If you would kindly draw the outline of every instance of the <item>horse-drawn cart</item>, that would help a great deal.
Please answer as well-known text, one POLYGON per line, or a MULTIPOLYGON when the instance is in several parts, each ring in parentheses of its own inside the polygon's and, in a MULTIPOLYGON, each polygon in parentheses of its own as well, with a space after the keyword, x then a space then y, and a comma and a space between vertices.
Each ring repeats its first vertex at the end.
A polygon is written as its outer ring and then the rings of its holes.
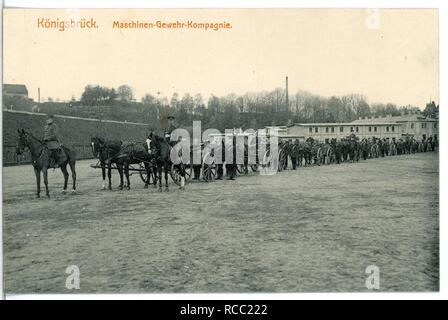
MULTIPOLYGON (((137 164, 133 164, 129 166, 129 174, 130 176, 138 174, 141 180, 147 185, 152 182, 156 181, 156 169, 151 163, 151 169, 149 173, 145 167, 143 160, 142 162, 137 164)), ((177 185, 181 186, 181 176, 180 172, 181 168, 175 165, 171 165, 170 176, 173 182, 177 185)), ((188 166, 184 166, 185 178, 186 182, 190 181, 192 177, 192 168, 188 166)), ((90 167, 96 169, 101 169, 100 160, 95 164, 91 164, 90 167)), ((115 171, 118 171, 118 166, 114 163, 110 164, 110 168, 115 171)), ((106 165, 106 169, 108 168, 106 165)))

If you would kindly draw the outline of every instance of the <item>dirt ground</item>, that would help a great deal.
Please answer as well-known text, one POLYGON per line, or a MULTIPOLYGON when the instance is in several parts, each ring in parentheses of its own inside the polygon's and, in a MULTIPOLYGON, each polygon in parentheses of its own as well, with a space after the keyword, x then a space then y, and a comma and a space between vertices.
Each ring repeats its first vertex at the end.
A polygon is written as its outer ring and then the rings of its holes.
MULTIPOLYGON (((181 191, 173 184, 169 193, 160 193, 155 189, 145 190, 138 176, 132 176, 133 191, 101 191, 100 171, 88 167, 93 161, 78 162, 78 194, 61 195, 62 175, 60 171, 50 172, 52 199, 35 199, 34 173, 30 165, 3 168, 3 205, 5 289, 6 293, 77 293, 81 292, 126 293, 181 292, 279 292, 366 291, 366 267, 373 264, 380 268, 381 291, 438 291, 439 269, 439 228, 438 153, 424 153, 363 161, 359 163, 303 168, 296 171, 288 170, 273 176, 250 175, 233 181, 195 182, 188 185, 186 191, 181 191), (80 268, 80 290, 66 290, 66 267, 74 264, 80 268)), ((114 187, 118 184, 118 177, 114 176, 114 187)))

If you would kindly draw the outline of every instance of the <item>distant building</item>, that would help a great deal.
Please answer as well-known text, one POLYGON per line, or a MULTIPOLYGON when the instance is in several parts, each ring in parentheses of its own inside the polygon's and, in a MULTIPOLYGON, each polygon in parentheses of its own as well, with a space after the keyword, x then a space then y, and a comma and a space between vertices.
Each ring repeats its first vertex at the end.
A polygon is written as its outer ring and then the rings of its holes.
POLYGON ((278 136, 296 137, 306 139, 310 137, 321 142, 329 142, 334 138, 339 140, 348 136, 354 134, 361 139, 374 137, 381 138, 398 139, 406 137, 413 137, 418 140, 426 139, 430 137, 438 139, 438 119, 426 117, 418 113, 412 113, 399 116, 375 117, 366 117, 347 123, 296 123, 288 126, 266 127, 259 130, 259 134, 268 134, 272 135, 276 129, 278 136))
POLYGON ((339 140, 353 134, 359 137, 360 139, 373 137, 382 138, 400 138, 400 124, 392 122, 383 122, 376 120, 369 123, 361 123, 357 124, 352 122, 348 123, 297 123, 288 127, 287 132, 287 136, 303 136, 305 139, 311 137, 316 140, 328 143, 334 138, 339 140))
POLYGON ((261 135, 265 136, 266 135, 274 135, 283 136, 288 134, 288 127, 286 126, 267 126, 263 128, 258 130, 258 134, 261 135))
POLYGON ((391 124, 400 124, 400 137, 411 136, 418 140, 425 139, 431 137, 438 139, 438 119, 434 118, 426 117, 418 113, 412 113, 410 114, 404 114, 400 116, 390 116, 379 118, 372 119, 370 118, 362 118, 358 120, 353 121, 352 123, 360 125, 363 124, 367 124, 373 121, 379 121, 391 124))
POLYGON ((3 94, 4 96, 17 97, 22 97, 28 99, 28 91, 26 86, 21 84, 4 84, 3 87, 3 94))

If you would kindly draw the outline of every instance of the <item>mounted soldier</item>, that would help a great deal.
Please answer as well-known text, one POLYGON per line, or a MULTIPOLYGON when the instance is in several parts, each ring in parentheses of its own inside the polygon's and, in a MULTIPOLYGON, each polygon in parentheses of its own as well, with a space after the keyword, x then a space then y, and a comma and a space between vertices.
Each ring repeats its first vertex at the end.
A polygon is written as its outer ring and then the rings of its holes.
POLYGON ((50 159, 49 168, 59 168, 60 164, 66 161, 67 157, 64 152, 62 146, 59 133, 58 126, 54 122, 54 117, 51 113, 47 118, 45 127, 44 128, 44 135, 43 140, 46 146, 50 152, 50 159))
POLYGON ((172 144, 171 137, 172 132, 177 129, 176 125, 174 123, 175 117, 172 115, 167 116, 168 124, 164 131, 165 139, 166 139, 168 143, 172 144))

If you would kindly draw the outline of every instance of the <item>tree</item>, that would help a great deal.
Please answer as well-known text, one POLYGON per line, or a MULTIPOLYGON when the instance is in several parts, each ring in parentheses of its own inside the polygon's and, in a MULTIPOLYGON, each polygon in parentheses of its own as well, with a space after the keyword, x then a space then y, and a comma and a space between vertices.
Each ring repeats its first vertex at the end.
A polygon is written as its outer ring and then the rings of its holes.
POLYGON ((126 101, 132 101, 134 96, 133 89, 128 85, 122 85, 117 88, 117 97, 119 100, 126 101))
POLYGON ((181 111, 189 113, 192 113, 194 108, 194 102, 193 98, 190 94, 186 93, 182 98, 180 102, 180 107, 181 111))
POLYGON ((144 105, 151 106, 157 103, 156 98, 150 94, 146 94, 142 99, 142 102, 144 105))
POLYGON ((174 92, 170 100, 170 107, 173 108, 177 108, 179 101, 178 102, 179 97, 178 93, 174 92))
POLYGON ((429 103, 427 103, 425 108, 423 112, 424 115, 428 117, 437 118, 438 116, 439 108, 438 104, 437 107, 434 101, 433 101, 429 103))
POLYGON ((109 104, 116 98, 116 94, 114 88, 110 89, 105 87, 88 85, 85 88, 80 100, 83 105, 92 106, 97 105, 99 106, 109 104))

